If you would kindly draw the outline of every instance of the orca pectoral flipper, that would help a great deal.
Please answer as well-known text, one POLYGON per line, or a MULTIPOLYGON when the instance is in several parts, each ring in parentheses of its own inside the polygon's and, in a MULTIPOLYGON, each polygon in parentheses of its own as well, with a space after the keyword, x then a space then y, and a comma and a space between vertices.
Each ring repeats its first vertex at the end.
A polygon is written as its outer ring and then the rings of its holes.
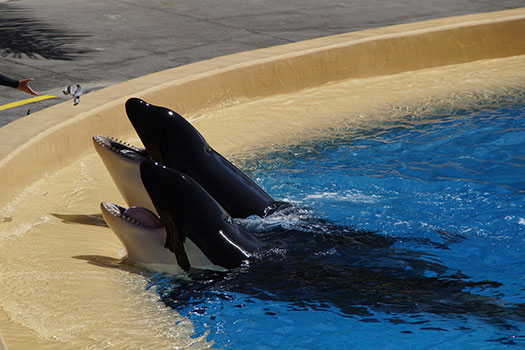
POLYGON ((181 233, 174 221, 173 216, 170 211, 166 209, 162 209, 159 215, 164 226, 166 231, 166 238, 165 247, 174 253, 178 264, 183 270, 187 271, 190 269, 190 265, 189 260, 184 247, 185 236, 181 233))

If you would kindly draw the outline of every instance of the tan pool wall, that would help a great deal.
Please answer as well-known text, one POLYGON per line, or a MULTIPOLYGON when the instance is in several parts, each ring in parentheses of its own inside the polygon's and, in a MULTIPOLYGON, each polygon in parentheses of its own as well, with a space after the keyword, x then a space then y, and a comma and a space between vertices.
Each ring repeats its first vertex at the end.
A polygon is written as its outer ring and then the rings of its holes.
POLYGON ((184 115, 225 103, 293 91, 340 80, 393 74, 413 70, 469 62, 477 60, 525 55, 525 8, 513 10, 441 19, 356 32, 241 53, 200 62, 142 77, 82 96, 80 106, 73 107, 71 102, 65 102, 16 121, 0 129, 0 205, 13 199, 22 188, 77 158, 91 146, 91 136, 98 134, 116 136, 130 134, 132 130, 124 111, 124 101, 134 95, 153 103, 169 107, 184 115))

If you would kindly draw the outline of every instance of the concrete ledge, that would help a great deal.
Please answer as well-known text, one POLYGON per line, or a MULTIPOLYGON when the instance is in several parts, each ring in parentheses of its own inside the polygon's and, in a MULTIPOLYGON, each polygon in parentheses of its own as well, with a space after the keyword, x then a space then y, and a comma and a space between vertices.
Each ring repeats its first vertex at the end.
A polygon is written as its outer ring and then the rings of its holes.
POLYGON ((91 147, 91 136, 99 133, 117 136, 133 133, 124 111, 124 102, 128 97, 137 96, 156 104, 167 106, 183 114, 193 113, 204 108, 211 108, 227 101, 240 101, 297 90, 340 80, 378 76, 485 59, 507 57, 525 54, 525 8, 513 10, 449 18, 350 33, 226 56, 164 71, 129 81, 83 96, 79 106, 73 107, 71 102, 63 103, 16 121, 0 129, 2 144, 0 151, 0 204, 9 202, 25 186, 71 162, 91 147))

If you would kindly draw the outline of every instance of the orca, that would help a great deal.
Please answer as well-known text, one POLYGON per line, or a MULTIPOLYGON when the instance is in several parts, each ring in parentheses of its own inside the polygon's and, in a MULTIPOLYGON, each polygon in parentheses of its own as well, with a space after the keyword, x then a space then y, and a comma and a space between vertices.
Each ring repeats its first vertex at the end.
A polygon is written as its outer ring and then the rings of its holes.
MULTIPOLYGON (((127 253, 127 258, 136 264, 151 269, 160 270, 164 272, 172 272, 176 274, 180 273, 181 269, 175 269, 172 267, 179 267, 174 254, 168 249, 164 247, 166 240, 166 231, 157 215, 146 208, 136 207, 125 208, 116 204, 108 202, 102 202, 100 206, 104 220, 122 243, 127 253)), ((184 248, 191 266, 202 269, 216 270, 221 271, 220 267, 214 265, 200 250, 191 240, 187 239, 184 244, 184 248)))
POLYGON ((264 217, 281 207, 283 203, 274 201, 270 196, 223 156, 211 148, 203 136, 183 117, 170 109, 150 104, 138 98, 132 98, 126 101, 126 112, 130 121, 145 147, 151 159, 165 166, 182 172, 190 176, 202 186, 232 217, 243 218, 253 215, 264 217))
MULTIPOLYGON (((197 203, 193 206, 195 213, 184 215, 174 224, 171 219, 173 215, 169 210, 179 211, 183 208, 187 210, 187 203, 178 201, 178 197, 164 198, 181 192, 176 183, 180 176, 188 176, 178 172, 174 175, 168 176, 164 181, 158 182, 157 175, 147 171, 143 177, 140 164, 146 161, 150 162, 147 151, 108 137, 98 135, 92 138, 94 145, 120 192, 130 208, 128 209, 106 201, 100 205, 104 219, 125 247, 130 260, 141 265, 177 265, 186 270, 190 267, 218 270, 237 266, 250 255, 248 251, 252 249, 255 238, 234 223, 228 213, 194 180, 188 181, 186 192, 188 198, 194 198, 195 193, 202 193, 204 199, 214 211, 203 212, 204 204, 197 203), (188 236, 200 238, 200 245, 207 249, 207 253, 203 253, 191 238, 179 237, 179 226, 184 225, 190 228, 197 227, 189 220, 193 215, 198 224, 200 212, 209 224, 214 223, 210 214, 228 221, 225 228, 216 230, 216 234, 223 235, 221 239, 231 240, 226 246, 226 250, 232 250, 231 244, 236 244, 238 237, 234 236, 236 231, 240 231, 241 241, 238 247, 234 247, 233 255, 226 259, 209 247, 211 240, 196 233, 188 236), (158 212, 146 188, 146 183, 155 194, 158 203, 170 202, 169 208, 161 205, 163 212, 158 212), (158 213, 168 223, 170 240, 166 240, 167 235, 165 227, 157 216, 158 213), (215 257, 213 262, 206 258, 208 253, 215 257), (158 237, 162 237, 160 245, 158 237), (172 252, 165 248, 165 244, 172 252), (228 237, 233 233, 233 238, 228 237), (242 250, 245 245, 247 250, 242 250), (142 221, 148 219, 147 223, 142 221), (247 242, 242 241, 247 238, 247 242)), ((207 233, 212 232, 207 225, 203 232, 207 233)))
POLYGON ((95 135, 93 139, 94 148, 99 155, 118 189, 126 203, 131 206, 143 207, 155 212, 155 208, 148 195, 145 189, 140 178, 140 172, 139 167, 141 162, 149 159, 149 155, 145 149, 138 148, 121 141, 101 135, 95 135))
POLYGON ((169 168, 150 160, 140 163, 140 175, 145 188, 151 199, 166 231, 165 247, 174 252, 178 265, 185 270, 189 269, 192 261, 188 257, 184 244, 189 238, 213 264, 227 269, 236 268, 264 247, 263 243, 254 235, 235 223, 226 210, 197 182, 188 175, 180 171, 169 168))

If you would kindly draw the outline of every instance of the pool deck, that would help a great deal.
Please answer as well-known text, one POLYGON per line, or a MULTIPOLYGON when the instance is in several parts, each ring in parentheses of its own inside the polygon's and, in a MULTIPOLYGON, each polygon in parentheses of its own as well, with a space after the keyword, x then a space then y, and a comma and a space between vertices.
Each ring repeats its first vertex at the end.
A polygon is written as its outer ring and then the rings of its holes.
POLYGON ((61 90, 68 85, 80 83, 87 91, 96 90, 143 75, 219 56, 353 31, 452 16, 517 8, 525 6, 524 0, 444 0, 439 2, 428 0, 415 1, 401 0, 393 2, 376 0, 368 1, 344 1, 280 0, 262 1, 226 0, 213 2, 202 0, 156 0, 147 2, 136 0, 107 1, 103 0, 85 1, 30 0, 0 1, 0 38, 1 48, 0 73, 17 78, 34 77, 33 88, 42 94, 57 97, 31 103, 23 104, 31 96, 1 86, 0 106, 16 103, 20 106, 0 111, 0 127, 25 115, 29 110, 33 113, 66 100, 61 90))

